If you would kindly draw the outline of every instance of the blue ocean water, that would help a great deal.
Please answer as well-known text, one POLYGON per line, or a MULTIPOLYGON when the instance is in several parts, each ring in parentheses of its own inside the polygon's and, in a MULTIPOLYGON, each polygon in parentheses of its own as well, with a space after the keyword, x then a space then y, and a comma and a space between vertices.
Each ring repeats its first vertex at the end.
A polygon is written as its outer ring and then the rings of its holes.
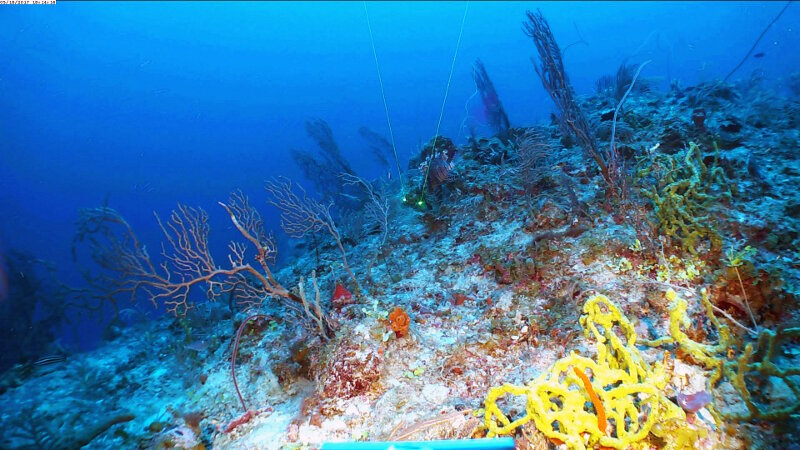
MULTIPOLYGON (((221 266, 236 230, 217 202, 225 202, 232 191, 240 188, 262 211, 265 228, 275 233, 279 266, 291 265, 302 252, 282 229, 280 215, 266 204, 265 180, 283 175, 302 185, 312 196, 321 195, 292 158, 292 149, 320 153, 306 130, 306 121, 319 118, 328 123, 342 154, 363 178, 397 180, 398 172, 392 159, 388 168, 376 163, 358 129, 365 126, 389 140, 388 111, 400 169, 403 173, 437 132, 459 146, 469 144, 472 131, 483 137, 494 136, 472 74, 477 58, 484 63, 513 128, 550 122, 556 108, 533 67, 537 49, 522 28, 526 10, 541 9, 560 45, 571 84, 578 96, 595 94, 597 79, 616 72, 621 63, 651 62, 641 71, 656 91, 699 85, 722 79, 744 59, 729 82, 758 78, 771 89, 791 98, 790 78, 800 67, 800 6, 793 4, 765 31, 786 4, 782 2, 59 2, 54 5, 0 5, 0 303, 25 290, 26 269, 53 280, 42 295, 57 296, 64 285, 73 290, 87 289, 86 280, 72 255, 79 209, 108 205, 123 215, 158 265, 162 235, 153 212, 165 218, 178 202, 209 211, 210 249, 221 266)), ((76 323, 55 327, 52 337, 75 351, 97 348, 106 323, 64 309, 76 323)), ((165 313, 140 297, 141 308, 156 317, 165 313)), ((107 322, 112 311, 102 310, 107 322)), ((36 310, 37 318, 50 313, 36 310)))
MULTIPOLYGON (((314 148, 303 127, 307 118, 321 117, 329 123, 344 154, 353 160, 359 174, 379 175, 368 159, 357 158, 364 148, 356 130, 363 125, 389 136, 362 2, 170 3, 68 3, 38 6, 4 6, 0 14, 1 135, 0 168, 0 235, 3 248, 21 248, 59 263, 66 271, 76 209, 99 204, 107 197, 149 239, 153 211, 169 211, 177 201, 211 208, 234 187, 260 196, 263 179, 274 175, 299 176, 289 156, 289 148, 314 148)), ((775 2, 491 2, 473 2, 469 7, 441 126, 441 135, 456 137, 467 113, 464 106, 476 89, 470 75, 475 58, 482 58, 514 124, 532 124, 547 117, 553 107, 530 62, 536 50, 520 29, 525 10, 538 7, 546 14, 562 47, 582 39, 588 43, 571 46, 564 60, 577 93, 593 92, 595 79, 614 71, 626 57, 634 61, 653 59, 645 74, 690 85, 724 76, 745 54, 762 29, 783 5, 775 2)), ((465 4, 457 2, 391 3, 367 4, 401 163, 436 131, 465 4)), ((798 68, 798 10, 791 7, 758 46, 764 57, 750 60, 737 72, 740 77, 759 69, 771 80, 798 68)))

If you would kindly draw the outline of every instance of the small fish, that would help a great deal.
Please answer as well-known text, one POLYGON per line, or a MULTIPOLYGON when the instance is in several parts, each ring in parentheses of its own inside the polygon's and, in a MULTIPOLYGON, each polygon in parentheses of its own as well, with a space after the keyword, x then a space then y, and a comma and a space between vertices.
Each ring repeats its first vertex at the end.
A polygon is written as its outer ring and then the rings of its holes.
POLYGON ((192 337, 196 340, 203 340, 207 338, 208 337, 208 333, 207 331, 203 331, 193 330, 191 334, 192 337))
POLYGON ((208 342, 204 341, 196 341, 189 344, 185 345, 185 348, 199 353, 202 352, 206 351, 208 348, 208 342))
POLYGON ((144 184, 140 183, 135 183, 133 188, 134 192, 139 193, 151 193, 155 190, 151 184, 150 182, 145 182, 144 184))
POLYGON ((341 196, 347 199, 353 200, 354 201, 358 201, 359 199, 359 198, 353 195, 345 193, 340 193, 341 196))
POLYGON ((147 314, 138 309, 132 308, 126 308, 119 311, 119 317, 123 320, 127 322, 134 322, 137 320, 144 320, 148 319, 147 314))
POLYGON ((37 367, 42 367, 63 362, 67 360, 65 355, 51 355, 49 356, 41 357, 32 364, 37 367))
POLYGON ((759 52, 755 54, 754 53, 753 58, 761 58, 765 56, 765 53, 763 52, 759 52))
POLYGON ((437 156, 432 160, 430 170, 430 181, 432 187, 446 182, 450 176, 450 173, 453 167, 443 156, 437 156))

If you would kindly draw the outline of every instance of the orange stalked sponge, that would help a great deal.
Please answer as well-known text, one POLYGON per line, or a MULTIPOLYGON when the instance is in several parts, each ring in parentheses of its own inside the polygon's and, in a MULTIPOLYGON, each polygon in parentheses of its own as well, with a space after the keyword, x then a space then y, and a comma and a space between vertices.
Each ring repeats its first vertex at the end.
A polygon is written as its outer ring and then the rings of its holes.
POLYGON ((398 338, 405 336, 407 334, 410 323, 409 315, 400 307, 395 307, 395 309, 390 313, 388 317, 390 321, 391 328, 395 333, 398 338))

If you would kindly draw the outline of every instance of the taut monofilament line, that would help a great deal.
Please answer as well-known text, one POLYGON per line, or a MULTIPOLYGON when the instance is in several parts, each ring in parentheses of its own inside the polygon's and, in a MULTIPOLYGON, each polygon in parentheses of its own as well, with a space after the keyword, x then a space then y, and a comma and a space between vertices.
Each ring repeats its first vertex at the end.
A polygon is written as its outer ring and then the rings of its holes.
POLYGON ((429 157, 421 192, 421 200, 424 201, 431 164, 431 160, 435 153, 439 132, 450 87, 455 64, 460 46, 465 22, 468 10, 469 2, 467 0, 462 18, 462 19, 458 38, 445 91, 443 102, 440 111, 440 115, 437 123, 437 127, 434 136, 432 148, 429 157))
POLYGON ((389 114, 387 102, 376 50, 368 11, 366 1, 364 1, 363 4, 367 22, 371 43, 372 50, 376 66, 376 69, 380 86, 387 123, 389 130, 395 162, 403 193, 405 195, 406 191, 399 163, 394 136, 389 114))

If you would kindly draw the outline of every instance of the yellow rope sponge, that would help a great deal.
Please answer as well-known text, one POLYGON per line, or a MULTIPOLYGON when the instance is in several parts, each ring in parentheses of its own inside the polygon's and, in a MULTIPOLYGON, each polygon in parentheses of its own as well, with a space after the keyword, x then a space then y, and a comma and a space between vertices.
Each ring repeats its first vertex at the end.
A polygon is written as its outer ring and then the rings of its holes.
POLYGON ((570 449, 581 449, 597 445, 622 449, 647 437, 656 422, 682 422, 686 420, 683 410, 669 400, 663 393, 667 378, 663 365, 658 362, 652 369, 642 358, 635 346, 637 337, 632 324, 608 298, 602 295, 595 295, 586 302, 580 322, 588 339, 593 340, 597 351, 596 360, 572 353, 556 362, 536 379, 524 386, 504 385, 490 389, 485 402, 485 427, 489 437, 510 434, 518 427, 532 420, 538 429, 551 440, 562 442, 570 449), (526 396, 526 415, 512 421, 497 406, 496 401, 507 394, 526 396), (595 405, 598 397, 609 423, 599 424, 595 405), (584 374, 591 381, 591 390, 586 385, 576 370, 584 374))
POLYGON ((720 323, 713 313, 713 308, 706 289, 701 290, 701 300, 707 316, 717 333, 718 339, 716 344, 706 344, 693 341, 682 329, 690 329, 690 320, 687 314, 687 302, 670 289, 666 294, 666 298, 671 302, 670 313, 670 335, 653 341, 641 341, 640 345, 659 346, 667 344, 677 344, 682 351, 711 371, 708 380, 708 388, 716 398, 715 388, 723 379, 728 380, 738 393, 747 409, 746 413, 724 412, 719 410, 715 401, 707 407, 719 425, 726 421, 738 422, 756 419, 771 420, 785 420, 800 411, 800 386, 792 377, 800 375, 800 366, 778 361, 781 350, 800 338, 800 327, 782 327, 774 331, 766 328, 761 328, 756 341, 747 343, 733 337, 730 327, 720 323), (775 404, 763 392, 759 392, 762 402, 756 401, 745 380, 746 375, 766 380, 770 377, 780 378, 793 395, 793 399, 775 404))
POLYGON ((712 306, 708 298, 707 289, 701 289, 702 301, 707 316, 716 330, 719 337, 718 341, 715 345, 700 343, 692 340, 681 328, 689 329, 691 325, 687 312, 688 305, 686 300, 678 296, 674 290, 669 289, 665 295, 667 300, 671 302, 670 311, 670 335, 653 341, 642 340, 639 344, 651 346, 661 346, 667 344, 676 343, 687 354, 713 372, 708 383, 712 386, 721 378, 726 352, 734 346, 734 340, 730 328, 726 325, 721 324, 714 315, 712 306))

